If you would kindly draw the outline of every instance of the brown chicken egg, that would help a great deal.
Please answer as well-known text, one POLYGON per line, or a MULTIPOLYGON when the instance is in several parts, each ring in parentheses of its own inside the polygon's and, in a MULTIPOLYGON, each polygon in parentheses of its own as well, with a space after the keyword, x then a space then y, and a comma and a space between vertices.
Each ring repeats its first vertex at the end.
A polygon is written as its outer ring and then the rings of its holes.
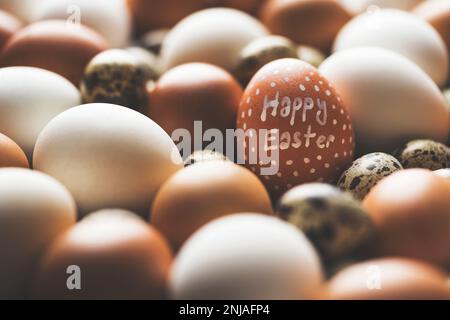
POLYGON ((164 234, 172 246, 176 250, 198 229, 212 220, 226 215, 241 212, 256 212, 271 215, 272 211, 270 199, 265 189, 256 176, 244 168, 230 162, 219 161, 194 164, 180 171, 167 180, 156 195, 151 212, 151 223, 164 234))
POLYGON ((22 27, 22 22, 18 19, 12 15, 5 11, 1 10, 0 11, 0 51, 11 36, 18 30, 22 27))
POLYGON ((386 256, 401 256, 419 259, 444 266, 450 266, 450 184, 443 178, 429 171, 421 169, 410 169, 395 173, 378 183, 366 197, 363 204, 373 221, 379 236, 379 253, 386 256))
POLYGON ((12 36, 6 44, 0 58, 0 66, 28 66, 41 68, 49 70, 59 74, 71 81, 74 85, 78 86, 82 77, 83 73, 85 67, 94 56, 100 52, 107 49, 107 43, 99 34, 85 26, 72 24, 62 20, 49 20, 32 24, 20 30, 12 36))
POLYGON ((299 44, 313 46, 325 52, 329 52, 332 46, 333 40, 340 29, 351 19, 351 15, 340 2, 333 0, 267 0, 262 8, 260 16, 265 25, 275 34, 283 35, 299 44))
POLYGON ((88 216, 54 240, 44 255, 37 270, 32 291, 32 298, 37 299, 160 299, 166 297, 166 283, 172 258, 170 249, 166 241, 155 229, 133 214, 127 211, 121 210, 106 209, 92 214, 88 216))
POLYGON ((243 130, 245 135, 238 139, 238 156, 249 168, 260 176, 274 199, 293 186, 308 182, 335 182, 343 170, 349 166, 353 158, 354 146, 354 137, 351 121, 338 94, 328 81, 311 65, 296 59, 280 59, 266 65, 256 74, 246 89, 238 111, 237 128, 243 130))
POLYGON ((25 154, 21 148, 12 140, 8 137, 0 133, 0 167, 18 167, 29 168, 29 163, 27 158, 25 154))
POLYGON ((422 262, 413 260, 398 258, 386 258, 382 259, 369 261, 350 266, 341 271, 331 279, 325 287, 323 295, 319 298, 335 300, 446 300, 450 299, 450 288, 446 283, 446 274, 441 270, 432 265, 422 262))

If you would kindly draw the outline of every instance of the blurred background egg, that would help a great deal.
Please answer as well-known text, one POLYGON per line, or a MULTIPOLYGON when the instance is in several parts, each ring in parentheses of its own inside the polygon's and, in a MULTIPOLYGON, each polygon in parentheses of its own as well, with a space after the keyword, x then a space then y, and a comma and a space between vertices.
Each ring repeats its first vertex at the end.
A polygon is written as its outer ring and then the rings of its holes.
POLYGON ((192 62, 204 62, 213 64, 232 72, 239 62, 239 55, 242 49, 254 39, 267 35, 268 31, 258 20, 247 14, 238 10, 222 8, 214 8, 212 9, 206 9, 195 13, 185 18, 176 25, 168 34, 165 39, 161 50, 161 54, 164 66, 166 70, 181 64, 192 62))
POLYGON ((40 132, 51 119, 60 113, 80 103, 80 95, 78 90, 67 80, 59 75, 49 71, 37 68, 25 67, 9 67, 0 69, 0 132, 5 134, 16 142, 25 152, 30 160, 36 140, 40 132))
POLYGON ((358 16, 352 20, 341 29, 334 42, 334 51, 339 51, 351 48, 372 46, 373 47, 379 47, 391 50, 403 55, 418 65, 435 81, 438 86, 443 86, 447 83, 449 61, 448 54, 445 43, 435 29, 427 23, 413 14, 399 10, 393 9, 384 9, 373 12, 369 12, 358 16))
POLYGON ((65 230, 75 223, 76 217, 76 208, 74 200, 66 188, 54 179, 42 173, 20 168, 0 168, 0 255, 2 259, 0 266, 0 299, 26 299, 32 275, 35 270, 39 259, 48 244, 61 232, 65 230))
POLYGON ((9 66, 24 66, 37 67, 49 70, 59 74, 71 81, 74 85, 78 86, 82 77, 83 73, 85 67, 94 56, 100 52, 107 49, 107 42, 98 33, 87 27, 70 23, 63 20, 49 20, 34 23, 20 30, 13 35, 6 44, 0 56, 0 66, 4 67, 9 66))
POLYGON ((364 207, 372 218, 379 237, 379 253, 384 256, 401 256, 424 260, 446 267, 450 266, 450 183, 443 178, 436 175, 429 171, 421 169, 411 169, 398 172, 388 177, 376 185, 364 200, 364 207))
POLYGON ((120 210, 107 209, 90 214, 53 241, 43 256, 37 270, 33 284, 32 299, 161 299, 167 296, 167 281, 172 258, 172 254, 166 241, 157 231, 131 212, 120 210), (68 290, 67 284, 72 273, 68 272, 68 266, 76 266, 79 271, 81 289, 68 290))
POLYGON ((199 150, 194 152, 184 161, 185 167, 187 167, 197 163, 209 162, 218 161, 230 161, 226 156, 221 153, 215 151, 209 150, 199 150))
POLYGON ((18 167, 29 168, 28 160, 25 154, 21 148, 12 140, 8 137, 0 133, 0 168, 5 167, 18 167))
POLYGON ((403 147, 396 151, 395 155, 405 169, 416 168, 420 168, 432 170, 436 170, 450 168, 450 148, 443 144, 430 140, 415 140, 409 142, 403 147))
POLYGON ((396 258, 387 258, 383 259, 373 260, 350 266, 341 271, 330 280, 325 287, 323 296, 321 298, 333 300, 450 300, 450 288, 446 283, 446 279, 447 275, 441 270, 434 266, 423 262, 406 259, 396 258))
POLYGON ((430 139, 440 142, 446 142, 449 135, 450 121, 450 112, 442 94, 437 86, 426 73, 408 59, 396 53, 385 49, 370 47, 349 49, 338 52, 331 56, 320 66, 319 70, 334 86, 341 96, 354 124, 358 152, 362 154, 373 152, 391 152, 405 143, 414 139, 430 139))
POLYGON ((127 209, 142 215, 147 216, 153 198, 160 185, 171 175, 181 168, 183 163, 178 151, 169 136, 155 123, 143 115, 131 109, 115 105, 97 103, 75 107, 62 113, 50 121, 40 134, 34 151, 33 164, 35 169, 45 172, 61 181, 72 193, 83 215, 96 210, 110 207, 127 209))
POLYGON ((284 299, 310 299, 322 283, 323 276, 319 259, 311 244, 301 232, 291 225, 276 218, 255 214, 239 214, 218 219, 208 224, 202 228, 190 238, 176 258, 171 271, 170 282, 172 297, 176 299, 213 299, 240 300, 255 299, 259 300, 284 299))
POLYGON ((5 11, 1 10, 0 11, 0 51, 1 51, 3 47, 11 36, 22 27, 22 22, 18 19, 12 15, 5 11))
POLYGON ((325 52, 329 52, 334 39, 339 30, 351 19, 351 15, 341 3, 335 0, 323 0, 319 1, 313 0, 267 0, 262 7, 260 15, 262 21, 272 33, 284 36, 299 44, 312 46, 325 52))
POLYGON ((375 12, 382 8, 392 8, 399 9, 407 11, 412 9, 418 4, 424 0, 338 0, 342 3, 354 14, 359 14, 366 10, 371 12, 375 12))
POLYGON ((448 169, 441 169, 433 172, 439 176, 444 178, 448 180, 449 182, 450 180, 450 168, 446 168, 448 169))
POLYGON ((195 164, 178 172, 169 178, 160 189, 154 200, 151 215, 151 223, 164 234, 174 249, 178 250, 189 237, 202 226, 216 218, 231 214, 242 212, 256 212, 271 215, 272 209, 270 198, 263 185, 255 175, 246 169, 230 162, 216 161, 195 164))
POLYGON ((321 64, 326 58, 325 54, 323 53, 319 50, 315 48, 309 46, 303 45, 299 45, 297 48, 297 57, 301 60, 310 64, 317 68, 321 65, 321 64))
POLYGON ((17 17, 22 21, 26 23, 32 22, 35 16, 37 11, 41 5, 44 5, 47 0, 39 0, 39 6, 36 5, 36 0, 0 0, 0 8, 11 13, 17 17))

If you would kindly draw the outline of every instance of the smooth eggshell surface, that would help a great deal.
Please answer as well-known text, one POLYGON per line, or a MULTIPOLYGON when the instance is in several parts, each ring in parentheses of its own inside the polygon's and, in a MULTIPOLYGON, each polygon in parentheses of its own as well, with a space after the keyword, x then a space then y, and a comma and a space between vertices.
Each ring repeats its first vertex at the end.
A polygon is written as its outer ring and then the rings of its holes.
POLYGON ((28 160, 25 154, 21 148, 12 140, 6 136, 0 133, 0 167, 18 167, 29 168, 28 160))
POLYGON ((33 164, 35 169, 48 173, 62 182, 72 193, 83 214, 104 208, 116 207, 126 209, 147 216, 154 195, 162 183, 171 175, 181 168, 183 163, 178 151, 169 136, 155 123, 144 115, 130 109, 115 105, 98 103, 79 106, 71 109, 54 118, 44 129, 39 137, 34 151, 33 164))
POLYGON ((342 3, 354 14, 359 14, 366 10, 368 11, 375 12, 381 8, 392 8, 399 9, 407 11, 412 9, 424 0, 338 0, 342 3))
POLYGON ((436 84, 419 67, 403 56, 385 49, 372 48, 355 48, 341 51, 336 53, 326 60, 319 68, 320 72, 331 81, 342 97, 346 107, 352 118, 356 133, 357 149, 362 153, 383 151, 390 152, 410 140, 418 138, 435 140, 441 142, 446 142, 448 137, 450 124, 450 114, 444 98, 436 84))
POLYGON ((1 10, 0 11, 0 51, 11 36, 22 27, 22 22, 18 19, 12 15, 5 11, 1 10))

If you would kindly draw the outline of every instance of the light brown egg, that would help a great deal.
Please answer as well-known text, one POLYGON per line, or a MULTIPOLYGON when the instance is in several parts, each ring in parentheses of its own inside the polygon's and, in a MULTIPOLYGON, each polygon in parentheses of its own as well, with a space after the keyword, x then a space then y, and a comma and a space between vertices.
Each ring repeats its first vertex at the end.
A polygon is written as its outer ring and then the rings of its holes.
POLYGON ((78 86, 83 74, 84 68, 95 55, 102 51, 107 49, 107 43, 99 34, 85 26, 72 24, 62 20, 50 20, 34 23, 20 30, 11 37, 5 46, 0 58, 0 66, 28 66, 41 68, 49 70, 59 74, 71 81, 74 85, 78 86))
POLYGON ((373 220, 379 236, 379 254, 390 256, 401 256, 420 259, 444 266, 450 266, 450 185, 445 179, 434 174, 430 171, 419 169, 411 169, 395 173, 378 183, 367 196, 364 201, 363 205, 373 220))
POLYGON ((27 158, 25 154, 21 148, 12 140, 8 137, 0 133, 0 167, 18 167, 29 168, 29 163, 27 158))
POLYGON ((450 288, 446 283, 446 276, 444 272, 432 265, 413 260, 398 258, 386 258, 366 262, 350 266, 342 270, 329 281, 324 290, 323 295, 319 298, 335 300, 446 300, 450 299, 450 288))
POLYGON ((0 11, 0 50, 1 50, 10 37, 18 30, 22 27, 22 22, 14 16, 5 11, 1 10, 0 11))
POLYGON ((36 273, 35 279, 32 291, 32 298, 37 299, 160 299, 166 297, 166 283, 172 258, 172 254, 166 241, 155 229, 130 212, 121 210, 107 209, 91 214, 56 239, 50 246, 43 258, 36 273))
POLYGON ((329 52, 335 37, 339 30, 351 19, 351 15, 340 2, 333 0, 267 0, 262 8, 260 16, 265 25, 275 34, 282 35, 291 39, 299 44, 313 46, 325 52, 329 52))
POLYGON ((194 164, 180 171, 174 175, 162 186, 155 199, 152 207, 151 220, 152 224, 164 234, 177 251, 188 237, 205 224, 216 218, 239 212, 256 212, 266 214, 272 214, 271 202, 267 192, 256 176, 244 168, 230 162, 218 161, 194 164))

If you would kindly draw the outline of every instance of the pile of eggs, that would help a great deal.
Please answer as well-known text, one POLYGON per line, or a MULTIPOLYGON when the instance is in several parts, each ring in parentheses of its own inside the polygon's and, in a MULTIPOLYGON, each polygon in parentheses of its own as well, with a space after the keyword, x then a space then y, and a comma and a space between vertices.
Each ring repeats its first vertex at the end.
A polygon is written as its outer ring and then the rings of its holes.
POLYGON ((450 299, 450 34, 450 1, 434 0, 218 0, 214 1, 192 0, 44 0, 38 4, 30 0, 1 0, 0 5, 0 257, 0 299, 450 299))

